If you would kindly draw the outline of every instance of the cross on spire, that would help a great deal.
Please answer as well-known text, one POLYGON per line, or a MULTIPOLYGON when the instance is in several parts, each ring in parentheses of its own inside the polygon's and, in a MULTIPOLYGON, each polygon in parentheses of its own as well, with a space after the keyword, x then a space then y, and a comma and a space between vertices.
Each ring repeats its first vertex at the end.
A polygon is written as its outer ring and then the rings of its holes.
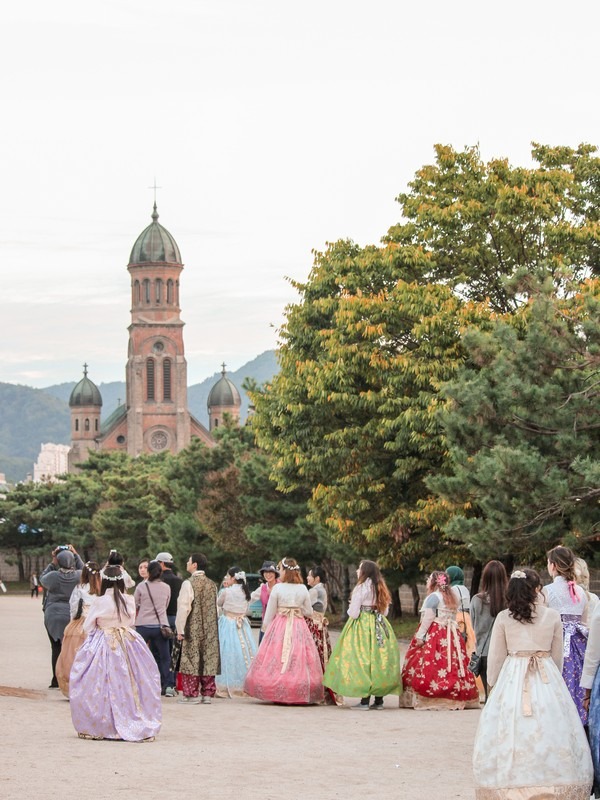
POLYGON ((154 182, 153 186, 147 188, 150 188, 154 190, 154 204, 156 208, 156 202, 157 198, 156 191, 157 189, 161 189, 164 187, 157 186, 156 182, 156 178, 154 178, 154 182))
POLYGON ((226 365, 224 361, 221 366, 222 366, 222 375, 225 376, 226 372, 226 365))
POLYGON ((85 362, 83 366, 84 370, 84 377, 87 377, 88 371, 88 364, 86 363, 85 362))

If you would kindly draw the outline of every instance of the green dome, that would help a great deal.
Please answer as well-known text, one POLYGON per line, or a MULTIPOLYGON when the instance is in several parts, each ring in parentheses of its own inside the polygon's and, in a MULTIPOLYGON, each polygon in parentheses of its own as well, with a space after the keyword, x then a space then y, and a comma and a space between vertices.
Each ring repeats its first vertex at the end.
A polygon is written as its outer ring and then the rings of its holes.
POLYGON ((69 401, 69 407, 82 406, 102 406, 102 398, 99 390, 95 384, 87 377, 87 365, 84 365, 84 376, 75 387, 72 392, 69 401))
POLYGON ((181 264, 181 256, 178 246, 173 237, 163 226, 158 223, 157 207, 155 202, 152 216, 153 222, 140 234, 133 247, 130 257, 129 264, 138 264, 147 262, 160 263, 172 263, 181 264))
POLYGON ((211 407, 220 406, 241 407, 241 398, 239 392, 235 386, 226 376, 225 368, 223 364, 222 376, 212 388, 209 394, 207 404, 209 411, 211 407))

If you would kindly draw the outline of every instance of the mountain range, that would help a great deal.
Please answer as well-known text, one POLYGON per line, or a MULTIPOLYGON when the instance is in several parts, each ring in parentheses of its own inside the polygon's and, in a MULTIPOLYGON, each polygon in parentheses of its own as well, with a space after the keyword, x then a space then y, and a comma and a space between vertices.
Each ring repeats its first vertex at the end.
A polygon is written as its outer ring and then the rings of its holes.
MULTIPOLYGON (((32 470, 42 443, 70 444, 70 416, 68 402, 76 382, 62 383, 39 389, 26 386, 0 382, 0 473, 4 473, 8 482, 23 481, 32 470)), ((278 370, 275 351, 269 349, 236 371, 227 373, 227 377, 236 385, 242 398, 241 421, 245 421, 248 411, 249 400, 242 386, 245 378, 251 378, 259 385, 269 381, 278 370)), ((203 381, 188 388, 188 406, 191 413, 208 428, 207 400, 210 390, 220 377, 220 373, 215 373, 203 381)), ((126 385, 124 380, 98 384, 103 399, 102 418, 106 419, 118 405, 126 401, 126 385)))

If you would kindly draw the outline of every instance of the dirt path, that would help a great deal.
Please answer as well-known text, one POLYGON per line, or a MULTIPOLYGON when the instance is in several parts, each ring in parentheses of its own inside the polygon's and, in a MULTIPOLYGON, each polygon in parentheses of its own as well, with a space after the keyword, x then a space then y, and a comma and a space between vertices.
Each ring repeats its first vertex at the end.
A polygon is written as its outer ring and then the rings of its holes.
POLYGON ((46 690, 50 676, 50 646, 44 629, 40 600, 8 594, 0 597, 0 716, 0 797, 4 800, 23 800, 31 795, 55 797, 59 800, 110 800, 127 796, 133 800, 183 797, 219 800, 225 796, 262 800, 330 800, 405 799, 438 795, 445 798, 474 798, 471 767, 472 742, 480 712, 419 712, 398 709, 395 698, 386 698, 384 713, 360 712, 334 707, 275 707, 252 700, 215 700, 211 706, 180 706, 171 698, 163 698, 163 727, 155 743, 142 744, 78 740, 71 723, 68 703, 57 690, 46 690), (23 689, 26 696, 6 696, 6 687, 23 689))

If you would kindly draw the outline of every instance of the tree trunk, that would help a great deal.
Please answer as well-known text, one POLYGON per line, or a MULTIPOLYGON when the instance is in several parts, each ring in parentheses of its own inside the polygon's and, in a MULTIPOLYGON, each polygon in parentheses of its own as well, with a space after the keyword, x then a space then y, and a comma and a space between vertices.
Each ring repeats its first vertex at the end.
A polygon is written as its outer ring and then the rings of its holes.
POLYGON ((390 615, 391 618, 402 618, 402 608, 400 600, 399 588, 391 591, 391 597, 392 599, 390 615))
POLYGON ((25 572, 23 560, 23 555, 20 547, 17 551, 17 559, 19 574, 19 579, 21 582, 25 581, 25 572))
POLYGON ((410 584, 413 600, 413 613, 416 617, 419 613, 420 599, 417 583, 412 583, 410 584))

